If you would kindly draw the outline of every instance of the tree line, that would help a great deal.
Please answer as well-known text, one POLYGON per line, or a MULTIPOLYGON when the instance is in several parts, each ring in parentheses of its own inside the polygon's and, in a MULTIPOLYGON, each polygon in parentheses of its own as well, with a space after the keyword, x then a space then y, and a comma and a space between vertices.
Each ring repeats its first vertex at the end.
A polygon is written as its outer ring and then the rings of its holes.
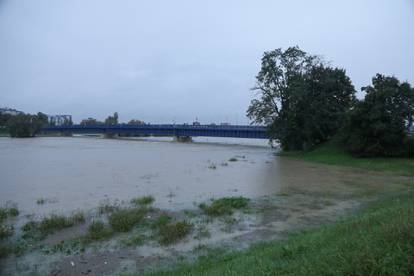
POLYGON ((414 139, 407 133, 413 125, 414 113, 414 90, 408 82, 401 82, 395 77, 378 74, 372 78, 372 84, 362 88, 365 93, 365 99, 358 100, 355 95, 356 91, 350 79, 344 69, 330 66, 319 56, 311 55, 297 47, 290 47, 284 51, 281 48, 264 53, 261 62, 261 68, 256 77, 256 84, 253 90, 256 94, 247 111, 247 115, 253 122, 266 125, 271 139, 278 141, 283 150, 293 150, 306 151, 333 139, 339 140, 342 146, 353 154, 361 156, 398 156, 409 155, 414 156, 414 139))
MULTIPOLYGON (((36 114, 31 114, 21 113, 16 115, 6 114, 0 114, 0 129, 3 129, 7 131, 11 137, 23 138, 28 137, 33 137, 45 126, 51 125, 55 125, 55 122, 51 122, 46 114, 39 112, 36 114)), ((100 125, 98 124, 107 125, 114 125, 119 124, 118 119, 118 113, 116 112, 111 116, 109 116, 102 122, 92 118, 83 119, 80 123, 82 125, 100 125)), ((136 119, 132 119, 126 124, 131 125, 141 125, 146 123, 136 119)), ((63 123, 63 125, 73 125, 72 121, 66 120, 63 123)))

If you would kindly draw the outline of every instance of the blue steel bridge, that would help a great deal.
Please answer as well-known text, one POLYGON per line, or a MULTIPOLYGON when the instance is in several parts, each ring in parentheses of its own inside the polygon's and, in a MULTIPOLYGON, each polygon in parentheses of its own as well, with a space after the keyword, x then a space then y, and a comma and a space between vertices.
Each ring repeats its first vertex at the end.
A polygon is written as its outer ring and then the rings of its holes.
POLYGON ((222 137, 243 138, 264 139, 268 139, 266 127, 261 126, 241 125, 192 125, 170 124, 162 124, 128 125, 120 124, 118 125, 82 125, 60 126, 48 126, 41 129, 42 133, 54 133, 58 132, 62 133, 87 134, 96 134, 130 136, 162 136, 185 137, 222 137))

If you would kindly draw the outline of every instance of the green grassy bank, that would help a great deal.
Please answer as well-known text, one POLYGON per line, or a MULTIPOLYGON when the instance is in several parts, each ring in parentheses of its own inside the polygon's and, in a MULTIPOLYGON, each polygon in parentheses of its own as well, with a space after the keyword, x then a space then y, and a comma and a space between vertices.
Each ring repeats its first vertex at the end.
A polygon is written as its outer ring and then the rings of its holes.
POLYGON ((414 201, 413 194, 397 199, 390 199, 377 203, 358 214, 339 223, 322 227, 316 230, 291 235, 287 240, 268 242, 254 246, 246 251, 227 254, 215 252, 199 259, 195 264, 182 264, 171 270, 153 273, 149 275, 414 275, 414 201))
POLYGON ((314 150, 309 152, 283 152, 278 155, 299 159, 306 161, 316 162, 325 164, 334 165, 353 167, 370 170, 395 173, 395 174, 414 176, 414 158, 355 158, 339 146, 336 142, 332 141, 320 146, 314 150))

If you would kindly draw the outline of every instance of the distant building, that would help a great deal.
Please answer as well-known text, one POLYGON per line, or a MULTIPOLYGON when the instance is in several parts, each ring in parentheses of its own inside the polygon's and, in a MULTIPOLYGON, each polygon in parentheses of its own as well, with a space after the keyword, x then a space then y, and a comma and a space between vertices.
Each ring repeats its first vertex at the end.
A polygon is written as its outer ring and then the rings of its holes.
POLYGON ((6 114, 14 116, 16 115, 23 114, 23 112, 19 111, 18 110, 5 107, 6 108, 0 108, 0 114, 6 114))
POLYGON ((65 125, 71 125, 72 123, 72 116, 70 115, 48 115, 48 120, 49 124, 58 126, 65 125))

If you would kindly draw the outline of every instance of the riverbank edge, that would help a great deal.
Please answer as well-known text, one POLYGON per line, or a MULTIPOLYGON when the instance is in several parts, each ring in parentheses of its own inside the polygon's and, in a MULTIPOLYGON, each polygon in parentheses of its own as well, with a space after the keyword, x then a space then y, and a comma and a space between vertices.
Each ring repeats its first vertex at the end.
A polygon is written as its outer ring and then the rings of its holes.
POLYGON ((288 151, 281 151, 277 153, 277 156, 297 159, 305 161, 319 163, 327 165, 331 165, 349 167, 380 172, 391 173, 406 176, 414 176, 414 158, 400 158, 388 157, 366 158, 357 158, 348 153, 341 147, 337 141, 330 141, 308 152, 288 151))

